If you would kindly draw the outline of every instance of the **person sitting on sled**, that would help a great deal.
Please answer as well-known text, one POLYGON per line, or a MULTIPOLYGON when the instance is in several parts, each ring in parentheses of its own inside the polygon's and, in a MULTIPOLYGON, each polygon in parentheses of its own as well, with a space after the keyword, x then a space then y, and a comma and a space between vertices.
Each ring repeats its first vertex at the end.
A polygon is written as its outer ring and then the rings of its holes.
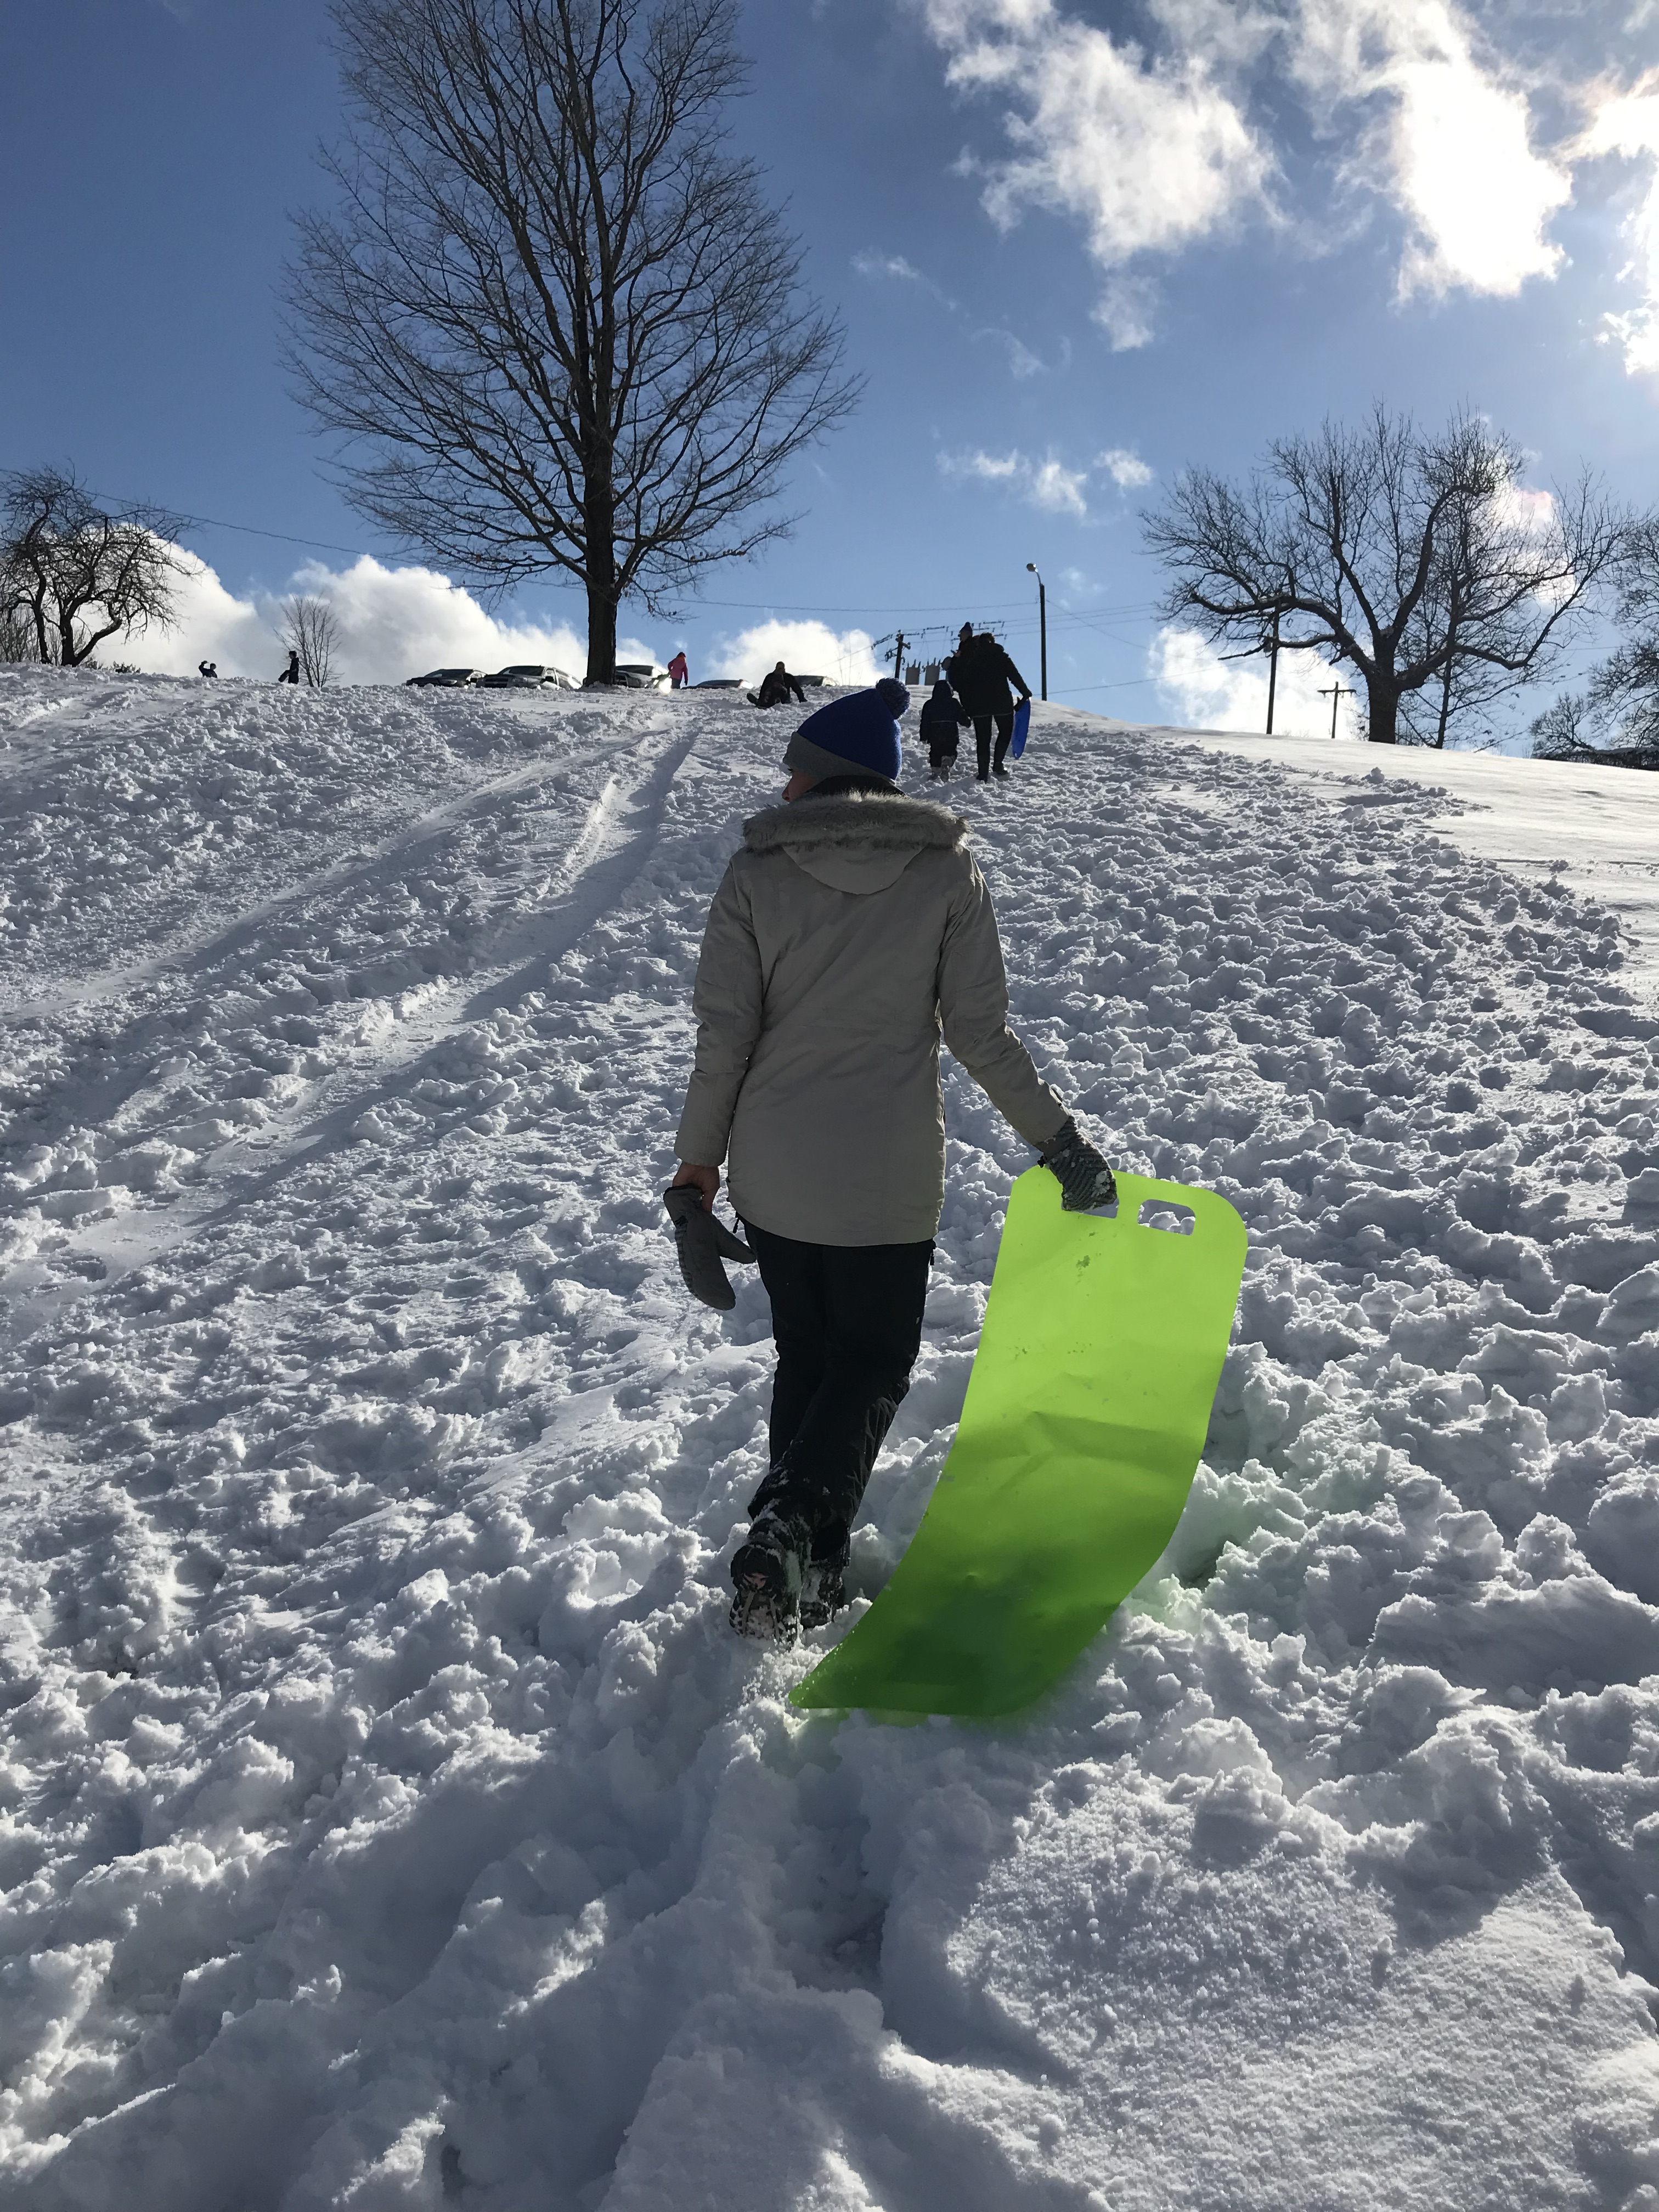
POLYGON ((879 1447, 907 1389, 918 1349, 946 1166, 939 1039, 1060 1179, 1068 1208, 1110 1204, 1114 1176, 1008 1026, 1008 993, 994 911, 959 816, 898 791, 905 687, 890 678, 810 715, 787 744, 783 803, 752 817, 712 904, 696 974, 696 1061, 674 1147, 681 1164, 666 1196, 688 1288, 722 1310, 735 1303, 720 1258, 757 1259, 772 1310, 776 1363, 769 1420, 769 1470, 750 1502, 750 1529, 732 1562, 734 1628, 787 1643, 842 1606, 849 1534, 879 1447), (724 1160, 747 1249, 713 1213, 724 1160))
POLYGON ((750 703, 764 709, 787 703, 792 695, 799 703, 805 704, 805 692, 799 678, 788 672, 784 662, 781 659, 762 681, 758 692, 746 695, 750 703))

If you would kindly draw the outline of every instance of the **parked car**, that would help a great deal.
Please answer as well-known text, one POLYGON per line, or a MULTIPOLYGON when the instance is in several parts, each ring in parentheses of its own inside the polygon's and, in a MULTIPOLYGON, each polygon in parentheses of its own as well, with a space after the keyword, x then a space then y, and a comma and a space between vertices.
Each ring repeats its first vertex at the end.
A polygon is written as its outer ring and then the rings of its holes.
POLYGON ((407 684, 422 687, 462 688, 488 678, 483 678, 483 672, 474 668, 442 668, 406 679, 407 684))
POLYGON ((538 688, 545 683, 558 683, 560 672, 543 664, 514 664, 483 677, 483 684, 493 688, 538 688))
POLYGON ((700 680, 694 689, 727 689, 738 690, 742 688, 742 678, 708 678, 700 680))
POLYGON ((653 688, 665 679, 665 672, 659 675, 652 663, 628 664, 617 663, 616 672, 618 681, 632 688, 653 688))

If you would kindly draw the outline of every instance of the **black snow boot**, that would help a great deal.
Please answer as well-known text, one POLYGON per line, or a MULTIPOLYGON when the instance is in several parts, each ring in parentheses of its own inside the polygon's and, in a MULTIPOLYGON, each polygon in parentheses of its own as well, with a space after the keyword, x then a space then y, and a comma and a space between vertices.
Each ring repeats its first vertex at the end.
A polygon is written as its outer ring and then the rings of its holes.
POLYGON ((734 1556, 731 1571, 735 1593, 729 1616, 732 1626, 741 1635, 757 1640, 771 1640, 787 1647, 795 1643, 800 1624, 800 1605, 805 1567, 811 1552, 811 1530, 803 1520, 768 1505, 752 1521, 748 1538, 734 1556))
POLYGON ((824 1626, 848 1603, 843 1579, 848 1556, 844 1550, 833 1559, 810 1560, 804 1568, 799 1606, 799 1618, 802 1630, 811 1630, 824 1626))

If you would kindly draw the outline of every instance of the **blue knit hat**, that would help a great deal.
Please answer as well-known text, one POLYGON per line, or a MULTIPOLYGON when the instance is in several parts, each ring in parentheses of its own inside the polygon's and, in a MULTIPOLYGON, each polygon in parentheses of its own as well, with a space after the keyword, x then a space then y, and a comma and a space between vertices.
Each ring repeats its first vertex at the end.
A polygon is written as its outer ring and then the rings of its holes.
POLYGON ((861 772, 897 781, 902 763, 901 737, 897 718, 909 707, 909 692, 896 678, 885 677, 872 688, 834 700, 809 716, 794 734, 785 753, 785 764, 821 781, 837 775, 861 772))

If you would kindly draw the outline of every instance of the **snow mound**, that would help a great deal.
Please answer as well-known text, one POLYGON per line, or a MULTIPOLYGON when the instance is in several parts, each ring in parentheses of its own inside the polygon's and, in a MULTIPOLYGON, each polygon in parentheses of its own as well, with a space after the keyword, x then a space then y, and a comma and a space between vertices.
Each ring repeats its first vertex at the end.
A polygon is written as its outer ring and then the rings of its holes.
MULTIPOLYGON (((1445 841, 1432 786, 1316 789, 1272 760, 1047 709, 1011 787, 962 792, 1002 915, 1019 1024, 1041 1065, 1130 1168, 1216 1187, 1243 1212, 1253 1242, 1238 1325, 1191 1504, 1164 1560, 1050 1698, 1017 1723, 890 1727, 787 1707, 812 1653, 758 1656, 725 1629, 723 1567, 763 1458, 768 1316, 752 1280, 724 1322, 684 1298, 658 1200, 691 1044, 688 994, 705 908, 745 816, 775 791, 787 722, 714 695, 453 698, 0 672, 0 2143, 9 2203, 37 2212, 469 2206, 538 2212, 1009 2212, 1009 2208, 1644 2206, 1659 2200, 1659 1115, 1658 1019, 1627 983, 1620 919, 1562 879, 1510 872, 1445 841)), ((919 1518, 959 1410, 1019 1141, 952 1070, 950 1188, 923 1354, 855 1536, 854 1585, 874 1594, 919 1518)))

